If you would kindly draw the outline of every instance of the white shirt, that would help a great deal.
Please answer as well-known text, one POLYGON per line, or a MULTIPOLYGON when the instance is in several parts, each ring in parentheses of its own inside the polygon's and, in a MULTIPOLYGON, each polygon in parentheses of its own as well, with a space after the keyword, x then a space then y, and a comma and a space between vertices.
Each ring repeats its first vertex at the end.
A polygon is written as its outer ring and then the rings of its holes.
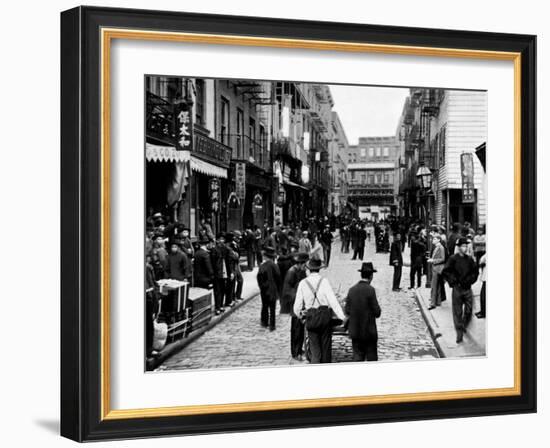
POLYGON ((328 279, 321 277, 319 273, 311 273, 308 277, 300 281, 298 286, 293 310, 295 315, 298 317, 303 309, 316 308, 322 305, 329 306, 340 320, 345 320, 345 315, 333 291, 328 279), (314 304, 314 295, 309 286, 305 283, 307 280, 315 292, 319 282, 322 282, 317 292, 317 299, 314 304))

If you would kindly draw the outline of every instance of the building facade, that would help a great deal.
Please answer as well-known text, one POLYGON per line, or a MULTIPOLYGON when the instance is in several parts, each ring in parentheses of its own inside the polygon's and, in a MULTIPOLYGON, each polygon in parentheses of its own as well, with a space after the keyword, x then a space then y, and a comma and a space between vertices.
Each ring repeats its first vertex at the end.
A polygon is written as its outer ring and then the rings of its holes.
POLYGON ((380 137, 360 137, 358 145, 349 146, 347 170, 348 186, 348 198, 357 208, 359 217, 375 221, 387 218, 388 216, 397 214, 397 195, 399 183, 398 168, 398 163, 400 152, 400 146, 399 139, 394 136, 382 136, 380 137))
MULTIPOLYGON (((319 84, 191 78, 176 78, 153 76, 146 79, 147 116, 146 121, 146 186, 148 215, 159 212, 189 227, 192 236, 196 236, 202 220, 210 221, 215 232, 302 221, 308 217, 329 214, 331 194, 329 144, 331 140, 333 100, 328 86, 319 84)), ((337 131, 340 146, 346 144, 341 124, 337 131)))
POLYGON ((337 216, 343 213, 346 207, 348 191, 347 170, 347 155, 349 151, 349 145, 344 128, 336 111, 332 111, 331 132, 329 143, 329 171, 331 191, 329 209, 332 214, 337 216))
POLYGON ((400 181, 399 196, 403 215, 444 226, 448 229, 452 223, 460 223, 469 222, 476 227, 486 225, 486 205, 485 170, 476 154, 476 148, 485 147, 487 136, 487 92, 473 91, 459 91, 436 89, 411 89, 410 95, 405 103, 401 119, 399 133, 402 145, 400 157, 400 181), (431 188, 421 185, 417 175, 420 167, 427 167, 431 174, 431 188))

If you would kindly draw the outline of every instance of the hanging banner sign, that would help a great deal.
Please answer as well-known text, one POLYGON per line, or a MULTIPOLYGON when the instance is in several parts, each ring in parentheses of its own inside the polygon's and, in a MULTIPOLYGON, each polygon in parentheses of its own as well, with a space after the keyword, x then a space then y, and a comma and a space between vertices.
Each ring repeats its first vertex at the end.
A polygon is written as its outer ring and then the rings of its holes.
POLYGON ((235 164, 235 177, 236 189, 235 191, 236 195, 241 201, 245 199, 246 191, 246 166, 244 162, 239 162, 235 164))
POLYGON ((175 114, 177 136, 176 138, 179 151, 180 150, 192 150, 193 130, 191 115, 191 105, 186 102, 181 102, 176 105, 176 114, 175 114))
POLYGON ((462 153, 461 156, 461 163, 462 185, 462 203, 474 203, 475 199, 475 191, 474 176, 473 153, 462 153))
POLYGON ((219 180, 216 178, 214 178, 210 180, 210 192, 211 208, 213 212, 218 212, 219 210, 219 202, 220 198, 219 193, 219 180))

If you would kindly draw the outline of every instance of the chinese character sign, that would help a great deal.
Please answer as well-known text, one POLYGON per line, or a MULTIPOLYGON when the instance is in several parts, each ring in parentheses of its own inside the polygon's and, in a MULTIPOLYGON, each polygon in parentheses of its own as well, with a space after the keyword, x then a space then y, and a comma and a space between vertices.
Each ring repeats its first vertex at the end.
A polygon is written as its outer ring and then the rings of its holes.
POLYGON ((237 196, 241 201, 245 199, 246 191, 246 167, 245 163, 240 162, 235 164, 235 178, 236 190, 235 192, 237 196))
POLYGON ((213 178, 210 182, 210 190, 211 208, 213 212, 218 212, 219 210, 219 181, 217 178, 213 178))
POLYGON ((461 156, 461 163, 462 185, 462 203, 474 203, 475 199, 474 169, 473 162, 473 157, 472 153, 462 153, 461 156))
POLYGON ((192 150, 192 130, 191 107, 188 103, 182 102, 176 105, 176 121, 177 137, 178 149, 183 150, 192 150))

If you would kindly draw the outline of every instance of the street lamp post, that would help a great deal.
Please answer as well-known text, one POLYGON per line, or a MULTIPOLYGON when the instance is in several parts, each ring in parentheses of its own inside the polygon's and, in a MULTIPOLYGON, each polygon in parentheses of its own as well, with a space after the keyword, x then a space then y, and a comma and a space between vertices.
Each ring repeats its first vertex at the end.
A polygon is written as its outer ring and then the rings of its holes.
MULTIPOLYGON (((426 165, 421 165, 417 171, 416 176, 419 180, 420 185, 422 189, 426 202, 426 213, 425 220, 426 230, 428 237, 426 242, 427 250, 427 257, 430 258, 431 256, 431 240, 429 237, 429 221, 431 212, 429 192, 430 192, 432 185, 432 181, 433 175, 430 169, 426 165)), ((426 288, 430 288, 431 284, 432 274, 431 263, 428 263, 428 268, 426 274, 426 288)))

